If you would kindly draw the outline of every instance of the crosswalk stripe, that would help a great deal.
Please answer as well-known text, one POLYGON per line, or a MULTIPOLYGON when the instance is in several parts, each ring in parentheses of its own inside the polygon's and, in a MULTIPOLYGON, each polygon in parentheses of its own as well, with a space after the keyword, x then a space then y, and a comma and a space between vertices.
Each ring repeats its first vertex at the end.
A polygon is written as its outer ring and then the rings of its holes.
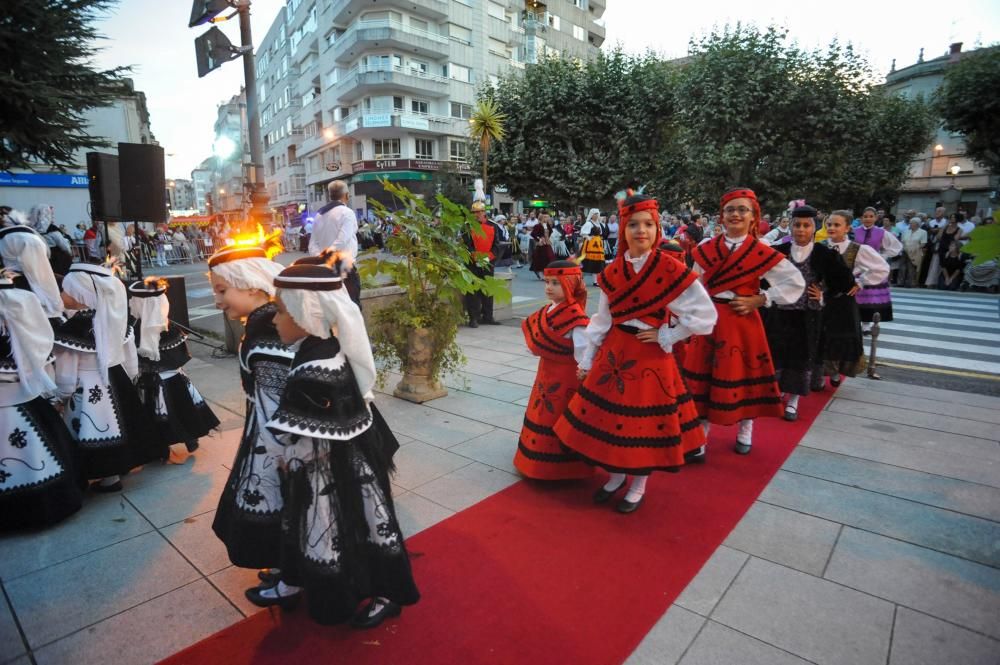
MULTIPOLYGON (((909 325, 895 320, 884 325, 882 330, 887 333, 896 331, 929 334, 945 337, 952 338, 958 341, 969 340, 973 335, 973 333, 966 333, 961 330, 949 329, 931 326, 909 325)), ((975 339, 985 342, 1000 342, 1000 334, 995 334, 976 332, 974 335, 975 339)))
POLYGON ((898 360, 923 364, 932 366, 1000 374, 1000 363, 995 363, 937 354, 929 354, 886 348, 879 348, 877 354, 878 359, 898 360))
POLYGON ((989 303, 962 301, 956 301, 937 299, 926 299, 911 297, 900 297, 894 294, 892 298, 893 303, 900 303, 910 305, 943 306, 965 309, 992 312, 997 312, 997 302, 989 303))
POLYGON ((935 314, 944 316, 948 318, 954 318, 958 316, 974 320, 1000 321, 1000 316, 993 312, 978 310, 968 310, 956 308, 932 307, 893 303, 893 312, 907 312, 917 314, 935 314))
POLYGON ((888 329, 879 335, 878 342, 881 346, 882 342, 901 344, 912 346, 926 347, 934 350, 939 353, 946 353, 950 351, 958 351, 981 354, 989 353, 989 350, 981 345, 947 341, 917 337, 900 336, 887 334, 888 329))
POLYGON ((993 324, 986 322, 968 322, 958 317, 936 316, 927 316, 905 313, 904 316, 894 316, 894 321, 884 325, 891 325, 897 321, 917 321, 933 323, 939 323, 960 324, 972 331, 996 331, 1000 322, 993 324))

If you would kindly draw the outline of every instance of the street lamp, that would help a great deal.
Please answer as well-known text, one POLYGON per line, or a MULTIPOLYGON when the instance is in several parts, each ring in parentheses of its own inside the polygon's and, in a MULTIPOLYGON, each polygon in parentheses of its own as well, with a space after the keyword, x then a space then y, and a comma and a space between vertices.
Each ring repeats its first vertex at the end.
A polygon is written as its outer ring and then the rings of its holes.
POLYGON ((950 167, 950 173, 951 173, 953 177, 958 175, 961 171, 961 167, 957 164, 956 164, 950 167))
POLYGON ((323 136, 328 140, 332 140, 335 136, 334 132, 332 128, 326 128, 323 132, 323 136))
POLYGON ((236 148, 235 142, 227 136, 223 135, 217 137, 213 144, 213 153, 219 158, 223 160, 228 159, 228 157, 232 155, 236 148))

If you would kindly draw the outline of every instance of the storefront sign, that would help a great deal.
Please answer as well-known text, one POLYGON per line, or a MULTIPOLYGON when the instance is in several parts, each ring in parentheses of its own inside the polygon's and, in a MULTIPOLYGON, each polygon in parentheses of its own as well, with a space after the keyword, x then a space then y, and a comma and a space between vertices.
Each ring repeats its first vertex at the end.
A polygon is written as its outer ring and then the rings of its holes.
POLYGON ((438 171, 449 166, 463 173, 470 172, 468 165, 464 163, 417 159, 392 159, 388 160, 369 160, 354 162, 352 168, 354 173, 377 170, 390 169, 407 169, 425 171, 438 171))
POLYGON ((59 188, 87 188, 89 184, 88 176, 83 174, 35 173, 16 173, 0 172, 0 186, 13 187, 36 187, 59 188))
POLYGON ((365 114, 363 117, 363 125, 365 128, 378 127, 391 127, 391 114, 384 113, 382 114, 365 114))
POLYGON ((425 117, 404 114, 400 116, 400 127, 425 130, 429 130, 429 120, 425 117))

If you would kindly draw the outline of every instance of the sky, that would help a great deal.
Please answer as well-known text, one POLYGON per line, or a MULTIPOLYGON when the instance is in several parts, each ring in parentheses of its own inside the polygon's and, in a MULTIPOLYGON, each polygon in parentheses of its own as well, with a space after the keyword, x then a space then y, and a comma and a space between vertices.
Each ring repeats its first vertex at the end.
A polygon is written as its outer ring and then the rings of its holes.
MULTIPOLYGON (((685 56, 690 38, 738 21, 765 26, 772 23, 788 28, 791 37, 804 47, 823 47, 834 38, 852 43, 880 77, 889 71, 893 58, 899 68, 915 63, 922 47, 927 59, 946 53, 951 42, 964 41, 964 50, 1000 42, 1000 3, 994 0, 900 1, 842 0, 821 3, 798 0, 769 0, 757 3, 746 0, 712 0, 702 3, 679 3, 668 0, 607 0, 608 7, 603 17, 607 27, 606 49, 620 44, 626 52, 641 53, 651 49, 667 57, 685 56)), ((201 79, 197 78, 193 41, 206 27, 187 29, 191 0, 119 0, 119 5, 97 21, 97 30, 106 37, 95 63, 102 68, 131 64, 136 87, 146 94, 153 132, 167 154, 166 173, 169 178, 190 178, 190 171, 211 154, 216 107, 238 92, 244 76, 240 61, 229 62, 201 79)), ((256 44, 263 38, 285 0, 251 0, 252 30, 256 44)), ((234 44, 240 43, 236 18, 220 26, 234 44)))

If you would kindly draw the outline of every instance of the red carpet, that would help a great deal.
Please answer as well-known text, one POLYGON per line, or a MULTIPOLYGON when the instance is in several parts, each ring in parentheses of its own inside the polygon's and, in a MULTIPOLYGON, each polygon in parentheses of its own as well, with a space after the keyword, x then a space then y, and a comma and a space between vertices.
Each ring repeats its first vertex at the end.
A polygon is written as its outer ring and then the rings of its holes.
POLYGON ((654 473, 647 486, 645 502, 638 512, 625 516, 590 501, 597 482, 546 485, 523 481, 408 539, 416 579, 424 598, 378 629, 363 632, 344 627, 322 627, 310 622, 303 608, 291 613, 261 612, 214 635, 163 662, 173 664, 254 663, 480 664, 561 663, 607 665, 624 661, 734 527, 808 429, 832 395, 829 391, 802 400, 797 423, 762 418, 755 425, 753 454, 745 458, 732 453, 736 427, 713 427, 707 464, 687 467, 679 474, 654 473))

